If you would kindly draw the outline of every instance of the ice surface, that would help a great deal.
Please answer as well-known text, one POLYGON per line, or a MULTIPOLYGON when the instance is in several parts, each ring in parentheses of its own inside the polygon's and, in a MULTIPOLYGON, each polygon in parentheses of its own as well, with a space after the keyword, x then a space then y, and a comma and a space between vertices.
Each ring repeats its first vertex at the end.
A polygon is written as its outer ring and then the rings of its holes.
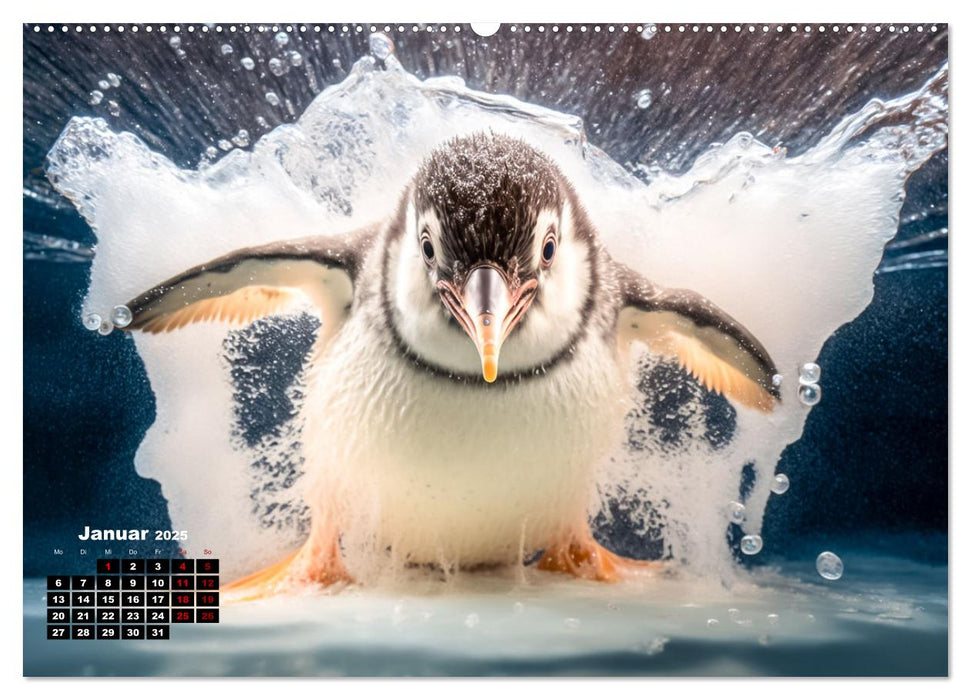
MULTIPOLYGON (((380 71, 373 58, 360 59, 345 81, 322 92, 295 124, 278 127, 246 150, 231 150, 216 163, 182 171, 130 133, 114 133, 102 119, 73 118, 50 153, 48 172, 57 189, 73 201, 95 231, 98 243, 82 314, 109 317, 112 308, 180 271, 240 247, 326 232, 337 233, 386 216, 423 156, 449 136, 487 129, 519 135, 554 158, 574 183, 613 255, 663 285, 695 289, 735 316, 763 342, 784 376, 798 377, 799 367, 814 358, 833 331, 859 314, 872 298, 872 277, 886 244, 895 234, 907 176, 946 144, 946 66, 919 91, 888 102, 872 101, 800 157, 790 158, 743 134, 709 151, 684 176, 659 175, 646 186, 587 142, 579 119, 509 98, 468 90, 457 77, 419 80, 404 71, 391 54, 380 71)), ((191 326, 171 336, 133 335, 156 396, 157 417, 135 458, 139 474, 161 481, 175 529, 189 529, 188 555, 201 556, 204 547, 221 557, 228 577, 273 561, 302 539, 298 520, 266 528, 255 515, 254 498, 266 475, 253 465, 282 466, 299 443, 298 414, 273 440, 246 446, 235 427, 234 398, 227 371, 227 327, 191 326)), ((744 465, 754 463, 755 481, 746 498, 745 534, 758 534, 777 461, 784 447, 799 438, 809 408, 800 402, 793 382, 783 384, 783 406, 769 417, 738 408, 732 440, 716 449, 706 442, 696 414, 685 416, 692 438, 684 448, 673 452, 648 434, 646 449, 634 452, 621 446, 602 466, 599 484, 604 501, 626 501, 643 530, 661 528, 667 551, 689 569, 730 578, 735 568, 726 540, 729 502, 738 499, 744 465)), ((300 509, 301 479, 279 486, 280 507, 300 509)))

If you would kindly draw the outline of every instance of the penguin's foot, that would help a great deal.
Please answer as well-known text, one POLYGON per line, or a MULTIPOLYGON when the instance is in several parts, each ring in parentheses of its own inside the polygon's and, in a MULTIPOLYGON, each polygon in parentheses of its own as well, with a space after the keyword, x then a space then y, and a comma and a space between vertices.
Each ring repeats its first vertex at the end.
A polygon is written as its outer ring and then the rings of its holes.
POLYGON ((237 602, 267 598, 311 585, 326 587, 338 584, 354 582, 345 567, 336 543, 324 550, 309 544, 277 563, 236 581, 222 588, 228 601, 237 602))
POLYGON ((569 574, 578 578, 609 583, 615 583, 626 578, 664 569, 664 565, 659 562, 638 560, 626 558, 611 552, 596 542, 591 535, 581 538, 575 538, 557 543, 547 549, 537 565, 540 570, 569 574))

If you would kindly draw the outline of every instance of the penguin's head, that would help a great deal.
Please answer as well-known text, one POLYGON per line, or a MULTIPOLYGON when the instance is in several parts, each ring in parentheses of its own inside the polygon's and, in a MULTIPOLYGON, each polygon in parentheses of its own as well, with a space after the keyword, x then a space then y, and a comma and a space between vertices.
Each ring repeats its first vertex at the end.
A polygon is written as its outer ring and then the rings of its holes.
POLYGON ((569 348, 584 324, 595 278, 596 247, 592 231, 571 187, 554 163, 522 140, 490 133, 452 139, 430 154, 420 168, 406 196, 402 236, 392 256, 394 322, 401 340, 421 359, 453 374, 480 374, 486 382, 494 382, 500 373, 539 370, 569 348))

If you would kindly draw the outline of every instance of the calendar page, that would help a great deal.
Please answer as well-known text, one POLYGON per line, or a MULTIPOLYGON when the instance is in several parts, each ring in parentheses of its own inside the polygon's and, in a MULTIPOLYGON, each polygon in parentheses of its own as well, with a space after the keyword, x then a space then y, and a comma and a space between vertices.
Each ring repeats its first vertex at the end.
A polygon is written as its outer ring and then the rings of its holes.
POLYGON ((560 22, 499 24, 280 22, 23 24, 23 675, 28 676, 939 676, 948 674, 948 535, 949 31, 947 23, 560 22))

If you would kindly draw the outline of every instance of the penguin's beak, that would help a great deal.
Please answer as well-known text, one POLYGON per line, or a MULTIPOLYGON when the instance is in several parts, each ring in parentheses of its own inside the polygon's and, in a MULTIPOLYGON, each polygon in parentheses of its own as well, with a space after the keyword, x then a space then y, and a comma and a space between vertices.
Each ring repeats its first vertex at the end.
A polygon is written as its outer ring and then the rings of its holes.
POLYGON ((490 383, 497 379, 499 355, 503 342, 525 313, 535 296, 537 285, 536 279, 515 286, 511 285, 499 269, 491 265, 483 265, 472 269, 460 294, 450 282, 440 281, 438 287, 444 304, 466 331, 475 344, 481 358, 483 378, 490 383))

